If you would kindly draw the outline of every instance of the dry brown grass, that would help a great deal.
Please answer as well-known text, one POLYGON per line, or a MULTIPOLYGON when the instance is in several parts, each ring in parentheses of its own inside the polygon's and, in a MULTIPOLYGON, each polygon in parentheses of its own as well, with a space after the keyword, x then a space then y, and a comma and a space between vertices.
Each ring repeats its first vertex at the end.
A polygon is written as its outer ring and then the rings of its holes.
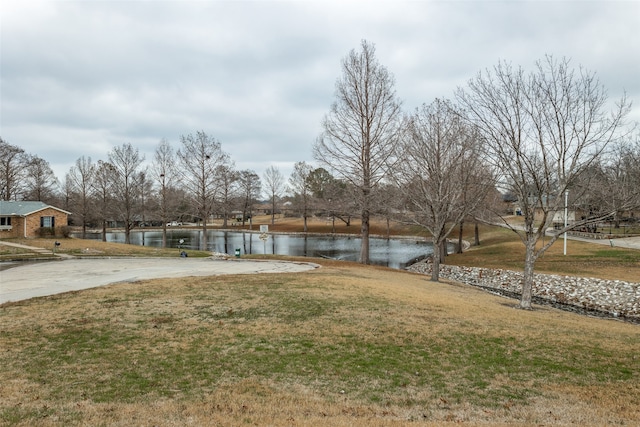
POLYGON ((323 268, 305 274, 157 280, 117 285, 5 305, 0 308, 0 403, 0 421, 8 425, 159 425, 388 426, 399 425, 637 425, 640 421, 640 337, 637 326, 615 321, 594 319, 546 308, 529 311, 515 310, 513 302, 462 285, 429 283, 423 276, 381 268, 321 261, 323 268))

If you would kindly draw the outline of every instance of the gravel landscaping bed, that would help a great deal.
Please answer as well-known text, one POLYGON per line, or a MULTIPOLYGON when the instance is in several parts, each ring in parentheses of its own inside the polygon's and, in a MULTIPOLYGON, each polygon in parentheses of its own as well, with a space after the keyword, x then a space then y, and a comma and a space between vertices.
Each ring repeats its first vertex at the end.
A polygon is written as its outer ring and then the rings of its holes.
MULTIPOLYGON (((537 304, 551 305, 566 310, 596 316, 616 318, 640 324, 640 284, 616 280, 612 280, 543 274, 535 274, 532 301, 537 304)), ((474 286, 509 297, 519 299, 521 294, 523 273, 508 270, 441 265, 440 277, 462 283, 474 286)), ((428 259, 411 265, 407 270, 427 275, 431 274, 432 264, 428 259)))

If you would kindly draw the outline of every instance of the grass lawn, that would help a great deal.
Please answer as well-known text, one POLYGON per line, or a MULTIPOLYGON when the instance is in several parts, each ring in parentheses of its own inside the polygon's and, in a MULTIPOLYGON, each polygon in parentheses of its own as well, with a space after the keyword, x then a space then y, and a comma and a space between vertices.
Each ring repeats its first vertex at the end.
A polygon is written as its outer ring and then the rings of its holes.
POLYGON ((115 285, 0 306, 0 423, 4 425, 178 426, 187 425, 363 426, 459 424, 470 425, 638 425, 640 421, 640 334, 637 326, 615 321, 589 318, 545 308, 529 311, 515 310, 514 302, 459 285, 430 283, 424 276, 376 267, 366 267, 348 263, 319 261, 324 267, 308 273, 159 280, 115 285))

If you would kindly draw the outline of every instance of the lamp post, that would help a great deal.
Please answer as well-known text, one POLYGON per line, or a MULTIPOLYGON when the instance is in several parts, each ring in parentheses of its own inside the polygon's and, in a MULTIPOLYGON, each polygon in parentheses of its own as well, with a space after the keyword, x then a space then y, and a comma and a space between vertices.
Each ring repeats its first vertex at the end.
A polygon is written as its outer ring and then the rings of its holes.
POLYGON ((563 253, 566 257, 567 251, 567 234, 566 230, 568 221, 568 196, 569 192, 567 189, 565 192, 565 199, 564 220, 564 226, 565 230, 564 237, 564 249, 563 253))

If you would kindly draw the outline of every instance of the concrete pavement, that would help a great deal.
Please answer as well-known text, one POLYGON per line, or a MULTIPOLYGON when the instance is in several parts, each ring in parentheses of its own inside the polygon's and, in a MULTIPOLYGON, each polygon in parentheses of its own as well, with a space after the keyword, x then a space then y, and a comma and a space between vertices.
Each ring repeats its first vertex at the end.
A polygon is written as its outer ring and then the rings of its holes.
MULTIPOLYGON (((568 240, 576 240, 590 243, 594 243, 609 246, 640 250, 640 237, 633 237, 609 239, 592 239, 582 238, 574 236, 568 236, 568 240)), ((559 238, 562 239, 562 237, 559 238)))
MULTIPOLYGON (((568 234, 566 239, 609 246, 640 250, 640 236, 634 237, 607 239, 592 239, 575 236, 568 234)), ((506 228, 514 228, 519 230, 523 230, 523 227, 518 225, 509 225, 502 223, 494 223, 494 225, 506 228)), ((555 234, 555 230, 547 230, 546 235, 550 236, 555 234)), ((561 241, 564 237, 562 235, 557 239, 561 241)))
POLYGON ((91 259, 72 259, 30 263, 22 263, 15 267, 0 271, 0 304, 10 301, 16 301, 95 287, 114 283, 127 282, 157 278, 176 278, 190 276, 210 276, 232 274, 285 273, 309 271, 319 266, 315 264, 303 262, 271 261, 235 259, 189 258, 93 258, 91 259))

